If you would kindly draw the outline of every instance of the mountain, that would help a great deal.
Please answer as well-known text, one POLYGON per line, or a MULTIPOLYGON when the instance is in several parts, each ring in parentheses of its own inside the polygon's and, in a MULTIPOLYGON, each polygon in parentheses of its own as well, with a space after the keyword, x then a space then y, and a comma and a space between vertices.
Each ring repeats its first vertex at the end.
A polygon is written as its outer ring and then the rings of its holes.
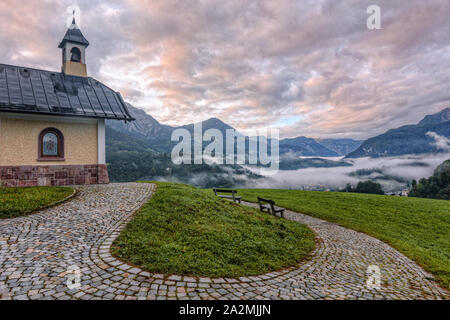
POLYGON ((331 150, 315 141, 314 139, 301 136, 296 138, 280 140, 279 145, 279 150, 280 154, 292 153, 299 156, 307 156, 330 157, 334 157, 339 155, 336 152, 331 150))
MULTIPOLYGON (((165 153, 170 153, 173 147, 178 142, 171 142, 171 134, 176 129, 187 129, 192 135, 194 130, 194 124, 190 124, 177 127, 173 127, 161 124, 155 119, 144 111, 128 104, 129 110, 131 114, 136 120, 130 123, 126 123, 115 121, 107 121, 107 127, 116 131, 138 139, 148 146, 157 151, 165 153)), ((303 137, 296 137, 298 138, 280 140, 279 144, 280 148, 280 154, 291 153, 301 156, 332 157, 340 154, 318 143, 314 139, 303 137)), ((227 129, 234 129, 230 126, 217 118, 211 118, 202 122, 202 128, 203 132, 209 129, 217 129, 222 133, 225 139, 227 129)), ((248 141, 245 143, 248 145, 248 141)), ((204 143, 206 146, 208 143, 204 143)))
POLYGON ((400 156, 398 155, 413 154, 433 153, 445 151, 441 146, 437 144, 436 135, 446 138, 450 138, 450 124, 449 117, 450 107, 438 113, 427 116, 420 122, 416 125, 411 125, 403 126, 399 128, 390 130, 383 134, 366 140, 359 148, 346 156, 348 158, 373 157, 400 156))
MULTIPOLYGON (((216 129, 220 131, 224 137, 225 139, 226 134, 226 130, 230 129, 233 130, 235 129, 222 121, 216 118, 211 118, 207 120, 202 122, 202 128, 203 134, 206 130, 211 129, 216 129)), ((177 128, 185 129, 188 130, 192 135, 194 132, 194 124, 190 124, 183 126, 177 128)))
POLYGON ((443 122, 450 121, 450 108, 446 108, 440 112, 432 115, 427 115, 418 125, 438 124, 443 122))
POLYGON ((107 121, 106 126, 120 133, 126 134, 127 136, 131 136, 147 143, 152 146, 153 149, 160 151, 167 151, 167 143, 170 142, 171 134, 175 128, 170 126, 161 124, 155 119, 144 111, 127 103, 130 114, 137 120, 131 122, 125 123, 121 121, 107 121))
MULTIPOLYGON (((178 142, 171 142, 171 136, 173 131, 177 129, 187 129, 193 136, 194 128, 194 124, 190 124, 182 126, 176 127, 161 124, 155 119, 144 111, 129 104, 127 105, 131 114, 136 120, 130 123, 126 123, 117 121, 107 121, 107 126, 115 131, 129 135, 147 143, 149 145, 155 150, 166 153, 170 153, 173 147, 178 142)), ((202 128, 203 132, 209 129, 217 129, 222 132, 225 138, 226 129, 233 129, 232 127, 216 118, 211 118, 202 122, 202 128)))
POLYGON ((354 151, 359 148, 364 141, 360 140, 346 139, 316 139, 317 142, 330 150, 334 151, 335 152, 340 156, 344 156, 354 151))
POLYGON ((110 152, 132 151, 135 152, 150 152, 154 154, 160 153, 151 148, 149 143, 143 140, 136 137, 129 133, 125 133, 117 131, 108 126, 106 128, 106 149, 110 152))
MULTIPOLYGON (((372 138, 364 142, 351 139, 324 139, 316 140, 302 136, 300 137, 280 140, 279 145, 280 155, 287 154, 293 154, 298 156, 331 157, 341 156, 347 154, 347 158, 372 157, 394 156, 408 154, 415 154, 435 152, 441 151, 435 144, 435 139, 427 133, 433 132, 446 138, 450 137, 450 108, 446 108, 437 114, 429 115, 416 125, 405 126, 390 130, 383 134, 372 138)), ((186 129, 193 134, 194 124, 190 124, 178 127, 174 127, 161 124, 155 119, 144 111, 129 105, 130 112, 136 120, 130 123, 124 123, 116 121, 107 121, 107 127, 137 139, 146 146, 156 151, 169 154, 176 142, 171 142, 171 135, 174 130, 179 128, 186 129)), ((217 118, 211 118, 202 123, 203 132, 210 128, 218 129, 225 136, 226 129, 234 129, 230 126, 217 118)))
POLYGON ((224 187, 228 188, 231 187, 244 186, 248 179, 257 179, 261 177, 237 165, 209 165, 205 164, 195 165, 175 165, 172 161, 170 155, 153 150, 146 141, 141 138, 135 137, 136 133, 126 132, 119 132, 108 126, 106 129, 106 152, 109 175, 112 182, 121 182, 143 180, 153 180, 179 182, 187 183, 201 188, 224 187))

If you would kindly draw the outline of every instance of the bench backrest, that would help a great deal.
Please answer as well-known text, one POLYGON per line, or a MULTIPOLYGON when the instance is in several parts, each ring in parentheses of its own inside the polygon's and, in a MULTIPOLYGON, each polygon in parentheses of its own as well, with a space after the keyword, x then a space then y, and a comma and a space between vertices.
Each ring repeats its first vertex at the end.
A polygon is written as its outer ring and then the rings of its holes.
POLYGON ((219 194, 217 193, 231 193, 234 199, 235 194, 237 194, 237 191, 236 190, 220 189, 214 188, 213 190, 216 196, 219 194))
POLYGON ((265 199, 259 197, 257 198, 259 203, 267 203, 273 206, 276 203, 273 200, 265 199))
POLYGON ((270 205, 271 213, 274 214, 275 210, 275 202, 273 200, 265 199, 258 197, 257 200, 258 198, 258 203, 261 209, 264 203, 266 203, 270 205))

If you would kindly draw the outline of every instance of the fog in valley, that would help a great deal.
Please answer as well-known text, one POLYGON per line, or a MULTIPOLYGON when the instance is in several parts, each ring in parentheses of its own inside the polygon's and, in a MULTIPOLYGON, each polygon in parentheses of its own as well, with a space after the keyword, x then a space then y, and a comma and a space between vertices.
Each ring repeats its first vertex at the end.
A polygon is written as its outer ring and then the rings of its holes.
MULTIPOLYGON (((294 189, 316 189, 318 190, 329 189, 333 190, 343 188, 348 182, 354 186, 360 181, 372 180, 378 182, 382 185, 385 192, 395 191, 399 191, 408 187, 408 183, 414 179, 418 180, 425 177, 427 178, 432 175, 436 167, 444 161, 450 158, 450 153, 440 153, 436 154, 416 155, 409 155, 393 157, 373 158, 344 159, 354 165, 347 167, 319 168, 310 168, 288 171, 279 171, 275 174, 266 176, 264 179, 248 180, 246 187, 253 188, 271 188, 294 189)), ((341 158, 325 158, 329 160, 343 160, 342 156, 341 158)), ((262 173, 258 170, 248 168, 258 173, 262 173)))

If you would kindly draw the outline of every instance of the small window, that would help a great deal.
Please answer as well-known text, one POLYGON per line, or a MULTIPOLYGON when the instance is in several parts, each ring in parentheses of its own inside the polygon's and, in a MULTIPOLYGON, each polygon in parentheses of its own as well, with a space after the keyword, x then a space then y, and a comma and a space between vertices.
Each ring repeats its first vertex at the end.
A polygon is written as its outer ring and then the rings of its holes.
POLYGON ((81 62, 81 52, 77 47, 73 47, 71 50, 71 61, 76 62, 81 62))
POLYGON ((50 160, 60 161, 64 160, 64 139, 62 133, 58 129, 52 128, 47 128, 40 133, 39 138, 39 144, 38 142, 39 151, 38 160, 45 161, 52 161, 50 160))

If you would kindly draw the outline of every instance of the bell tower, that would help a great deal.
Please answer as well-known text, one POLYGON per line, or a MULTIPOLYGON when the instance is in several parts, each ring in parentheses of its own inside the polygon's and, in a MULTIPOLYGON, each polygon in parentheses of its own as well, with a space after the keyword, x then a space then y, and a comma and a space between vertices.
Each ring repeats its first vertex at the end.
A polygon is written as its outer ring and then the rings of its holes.
POLYGON ((76 22, 74 17, 71 25, 67 31, 63 39, 59 45, 59 48, 62 49, 62 72, 67 75, 77 76, 82 77, 87 77, 87 72, 85 52, 87 47, 89 46, 89 42, 87 40, 83 35, 76 22))

